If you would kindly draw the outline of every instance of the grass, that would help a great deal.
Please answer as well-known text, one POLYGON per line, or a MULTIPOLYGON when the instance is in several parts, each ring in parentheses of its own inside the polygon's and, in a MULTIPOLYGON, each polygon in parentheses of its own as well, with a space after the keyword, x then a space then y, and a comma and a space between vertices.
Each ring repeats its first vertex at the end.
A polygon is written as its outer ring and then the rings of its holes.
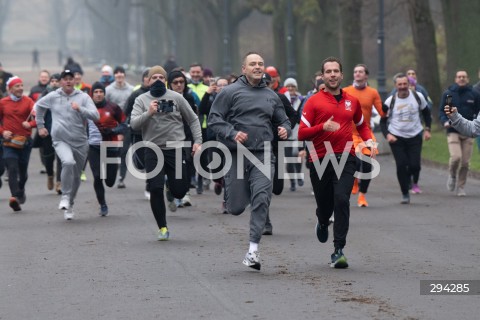
MULTIPOLYGON (((422 157, 429 160, 448 165, 449 155, 446 134, 444 129, 441 129, 437 126, 433 126, 432 131, 432 138, 428 141, 424 141, 422 151, 422 157)), ((470 170, 480 172, 480 153, 476 141, 474 141, 473 152, 470 164, 470 170)))

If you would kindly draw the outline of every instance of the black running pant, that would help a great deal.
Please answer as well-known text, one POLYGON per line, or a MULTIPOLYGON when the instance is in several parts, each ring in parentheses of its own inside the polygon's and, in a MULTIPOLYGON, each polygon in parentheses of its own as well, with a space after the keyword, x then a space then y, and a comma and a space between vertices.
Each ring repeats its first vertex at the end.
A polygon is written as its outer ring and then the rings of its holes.
POLYGON ((397 137, 397 142, 389 143, 396 163, 397 173, 397 178, 403 195, 408 194, 409 190, 410 182, 413 176, 414 183, 418 183, 418 179, 421 168, 421 152, 423 140, 423 133, 411 138, 407 138, 397 137))
MULTIPOLYGON (((90 145, 88 157, 90 166, 94 180, 94 188, 98 202, 101 206, 106 204, 105 195, 105 189, 103 184, 103 180, 108 187, 112 187, 115 183, 116 178, 118 169, 118 164, 114 163, 110 163, 106 164, 106 179, 104 180, 101 179, 101 167, 100 146, 90 145)), ((115 158, 119 157, 120 152, 120 148, 107 148, 107 158, 115 158)))
MULTIPOLYGON (((175 149, 171 149, 167 150, 161 150, 164 158, 164 164, 158 174, 146 180, 151 193, 150 202, 151 208, 159 229, 167 226, 166 219, 166 212, 164 196, 165 175, 167 175, 168 180, 167 181, 169 189, 174 198, 182 199, 189 190, 190 182, 188 179, 187 169, 185 161, 185 154, 183 149, 181 159, 175 160, 175 149), (175 177, 175 172, 177 164, 181 166, 181 176, 177 180, 175 177)), ((158 159, 156 153, 150 148, 145 148, 145 169, 147 173, 151 172, 157 167, 158 159)))
MULTIPOLYGON (((329 223, 330 218, 334 213, 334 226, 333 231, 335 248, 343 248, 346 243, 346 238, 349 227, 350 205, 350 196, 354 181, 354 175, 356 168, 356 162, 355 157, 349 154, 347 160, 339 178, 337 176, 331 162, 329 162, 323 173, 318 173, 313 162, 310 167, 310 176, 315 196, 317 206, 316 213, 319 223, 324 225, 329 223)), ((341 154, 333 157, 333 161, 339 162, 341 154)), ((323 157, 318 165, 323 161, 327 161, 323 157)))

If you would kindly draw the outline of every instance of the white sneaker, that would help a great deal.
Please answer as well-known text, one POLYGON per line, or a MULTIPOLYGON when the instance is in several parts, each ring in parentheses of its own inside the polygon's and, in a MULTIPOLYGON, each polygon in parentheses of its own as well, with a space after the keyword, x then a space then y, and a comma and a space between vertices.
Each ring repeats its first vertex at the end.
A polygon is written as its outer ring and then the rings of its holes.
POLYGON ((329 224, 333 224, 334 222, 334 215, 332 215, 329 219, 329 224))
POLYGON ((189 193, 187 193, 182 199, 181 201, 183 206, 189 206, 193 205, 191 203, 191 199, 189 193))
POLYGON ((151 195, 149 191, 145 191, 144 194, 145 198, 148 200, 150 200, 151 195))
POLYGON ((254 269, 259 270, 261 269, 261 265, 259 259, 259 255, 257 251, 256 251, 252 253, 248 252, 245 257, 243 261, 243 264, 254 269))
POLYGON ((74 216, 73 208, 69 208, 64 211, 64 219, 67 220, 71 220, 75 217, 74 216))
POLYGON ((461 197, 465 197, 466 196, 466 192, 465 192, 464 188, 460 188, 460 186, 457 190, 457 196, 461 197))
POLYGON ((70 204, 69 197, 66 195, 62 195, 61 202, 60 200, 59 206, 59 210, 66 210, 70 208, 70 204))

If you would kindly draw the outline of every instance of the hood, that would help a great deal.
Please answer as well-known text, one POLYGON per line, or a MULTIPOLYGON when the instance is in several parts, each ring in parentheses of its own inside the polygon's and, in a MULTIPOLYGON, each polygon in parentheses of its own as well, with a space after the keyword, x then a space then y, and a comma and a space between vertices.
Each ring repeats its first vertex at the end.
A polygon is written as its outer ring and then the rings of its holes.
POLYGON ((168 74, 167 81, 168 85, 167 86, 168 89, 172 90, 171 83, 173 80, 180 77, 184 79, 185 83, 185 88, 184 86, 183 94, 184 94, 188 93, 189 89, 187 85, 188 84, 186 76, 180 71, 173 71, 168 74))

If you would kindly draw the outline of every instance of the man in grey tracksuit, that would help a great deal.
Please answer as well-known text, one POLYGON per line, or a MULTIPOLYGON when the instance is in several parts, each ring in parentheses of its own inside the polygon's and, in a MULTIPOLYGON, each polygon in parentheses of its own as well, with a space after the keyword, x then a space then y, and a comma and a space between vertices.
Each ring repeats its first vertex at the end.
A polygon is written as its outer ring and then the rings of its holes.
POLYGON ((284 141, 291 133, 291 126, 284 109, 282 102, 274 91, 268 88, 263 78, 264 74, 264 60, 258 53, 248 53, 243 60, 242 71, 243 75, 234 83, 224 88, 217 96, 212 106, 208 121, 208 125, 217 136, 217 140, 228 147, 232 155, 232 165, 225 176, 225 184, 226 206, 228 212, 235 215, 241 214, 250 203, 251 207, 250 228, 250 247, 242 263, 259 271, 261 266, 259 261, 258 248, 268 213, 272 194, 272 180, 274 173, 274 156, 270 149, 270 176, 268 177, 263 174, 260 167, 248 159, 244 159, 243 168, 237 171, 239 149, 241 144, 259 160, 261 165, 265 160, 265 146, 264 142, 271 143, 276 135, 284 141), (243 171, 243 178, 238 177, 238 171, 243 171))
POLYGON ((59 205, 59 209, 64 211, 64 219, 69 220, 74 218, 73 205, 76 194, 80 185, 80 176, 87 157, 89 148, 86 129, 87 119, 94 121, 98 121, 100 116, 95 105, 89 95, 81 91, 74 88, 74 73, 70 70, 64 70, 61 75, 61 87, 37 101, 35 105, 37 126, 40 137, 46 137, 49 133, 52 137, 52 142, 56 152, 61 161, 62 165, 61 182, 62 180, 62 198, 59 205), (52 116, 52 125, 50 134, 45 126, 44 115, 49 108, 52 116))

